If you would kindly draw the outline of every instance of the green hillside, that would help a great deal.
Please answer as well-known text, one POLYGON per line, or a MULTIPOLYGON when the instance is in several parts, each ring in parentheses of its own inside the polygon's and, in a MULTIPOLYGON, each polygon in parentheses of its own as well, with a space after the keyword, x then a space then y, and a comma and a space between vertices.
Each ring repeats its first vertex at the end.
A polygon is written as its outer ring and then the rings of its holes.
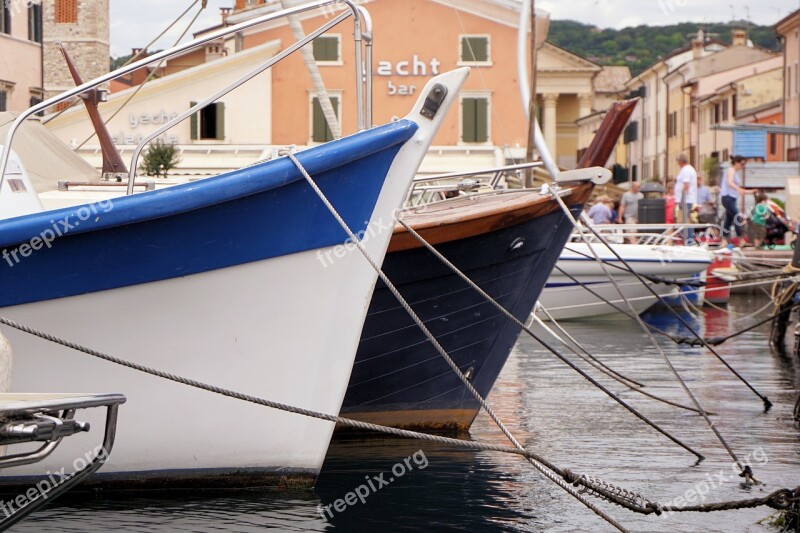
POLYGON ((610 29, 601 29, 594 26, 568 20, 551 20, 548 41, 602 65, 628 65, 635 76, 661 57, 668 55, 672 51, 688 44, 692 35, 696 35, 698 28, 702 27, 707 36, 727 43, 731 42, 731 32, 733 27, 748 27, 749 37, 756 46, 772 50, 778 50, 780 46, 773 30, 768 26, 752 26, 744 22, 730 23, 705 23, 701 24, 689 22, 666 26, 642 26, 624 28, 620 30, 610 29))

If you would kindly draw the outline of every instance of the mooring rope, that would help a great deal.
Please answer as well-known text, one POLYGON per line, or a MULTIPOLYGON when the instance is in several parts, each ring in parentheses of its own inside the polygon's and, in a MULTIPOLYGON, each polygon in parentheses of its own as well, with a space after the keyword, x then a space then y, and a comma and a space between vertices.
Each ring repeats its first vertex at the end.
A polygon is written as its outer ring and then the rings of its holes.
MULTIPOLYGON (((702 336, 697 332, 672 307, 666 306, 670 311, 692 335, 702 342, 705 347, 719 360, 741 381, 755 394, 761 399, 767 411, 772 405, 768 398, 760 393, 737 371, 711 346, 703 341, 702 336)), ((639 274, 631 269, 634 276, 663 304, 663 298, 654 291, 644 280, 639 274)), ((606 243, 609 250, 624 264, 630 269, 631 268, 615 249, 606 243)), ((596 230, 587 224, 586 228, 602 241, 602 238, 596 230)), ((562 210, 566 207, 562 199, 558 198, 559 202, 562 206, 562 210)), ((573 220, 577 227, 577 221, 573 220)), ((582 231, 580 235, 584 235, 582 231)))
MULTIPOLYGON (((537 461, 556 474, 568 484, 568 491, 577 493, 572 487, 583 487, 583 491, 589 491, 601 498, 640 514, 661 514, 662 510, 673 512, 705 512, 746 508, 765 505, 778 510, 787 510, 794 500, 788 499, 791 492, 787 489, 780 489, 763 498, 676 508, 651 501, 639 494, 603 481, 596 477, 575 473, 568 469, 559 467, 538 454, 527 449, 459 439, 395 428, 360 421, 281 403, 201 382, 193 379, 162 371, 104 353, 21 324, 4 316, 0 316, 0 323, 16 330, 120 366, 183 385, 253 404, 368 431, 373 431, 389 435, 438 443, 463 449, 511 454, 537 461)), ((622 531, 626 530, 620 526, 615 525, 622 531)))
MULTIPOLYGON (((621 291, 616 281, 603 262, 599 262, 601 266, 616 289, 628 305, 636 320, 640 325, 643 331, 649 336, 652 343, 705 421, 720 442, 723 447, 741 470, 741 474, 748 482, 752 480, 756 481, 753 475, 751 467, 743 464, 716 427, 714 423, 690 389, 644 322, 621 291)), ((597 239, 619 259, 660 302, 664 303, 662 299, 627 263, 591 226, 587 226, 597 239)), ((599 261, 597 253, 567 206, 557 193, 552 196, 557 200, 562 210, 571 221, 582 237, 591 251, 599 261)), ((676 311, 670 307, 669 308, 690 331, 694 332, 676 311)))
POLYGON ((535 311, 531 314, 539 326, 546 331, 574 354, 601 372, 623 384, 639 388, 645 387, 644 384, 626 376, 618 372, 601 361, 597 357, 592 354, 559 323, 541 303, 537 303, 536 310, 541 311, 559 333, 555 331, 541 320, 537 315, 535 311), (569 342, 560 336, 563 335, 569 342))
MULTIPOLYGON (((630 312, 620 307, 614 302, 604 297, 598 293, 591 287, 582 283, 576 278, 568 272, 556 265, 554 269, 575 283, 581 285, 582 289, 586 290, 596 298, 632 320, 636 320, 634 315, 630 312)), ((650 330, 667 338, 677 344, 686 344, 695 347, 704 345, 695 338, 679 337, 671 334, 666 331, 648 323, 643 322, 650 330)), ((732 338, 752 330, 759 326, 776 318, 779 315, 775 314, 763 320, 740 331, 724 337, 713 337, 705 338, 706 343, 716 346, 732 338)), ((773 303, 771 302, 755 312, 736 319, 736 322, 749 318, 763 311, 773 303)))
MULTIPOLYGON (((627 377, 620 375, 623 379, 616 378, 612 373, 605 371, 601 368, 594 367, 600 371, 629 389, 659 402, 699 414, 697 409, 660 397, 645 390, 643 385, 641 385, 627 377)), ((553 325, 581 350, 588 354, 589 352, 566 331, 550 314, 545 307, 540 306, 541 311, 545 314, 553 325)), ((534 319, 541 327, 547 331, 575 354, 580 357, 581 355, 578 351, 563 340, 554 332, 534 313, 532 315, 534 319)), ((706 411, 711 415, 717 414, 709 411, 706 411)), ((584 359, 587 363, 591 364, 590 360, 584 359)))

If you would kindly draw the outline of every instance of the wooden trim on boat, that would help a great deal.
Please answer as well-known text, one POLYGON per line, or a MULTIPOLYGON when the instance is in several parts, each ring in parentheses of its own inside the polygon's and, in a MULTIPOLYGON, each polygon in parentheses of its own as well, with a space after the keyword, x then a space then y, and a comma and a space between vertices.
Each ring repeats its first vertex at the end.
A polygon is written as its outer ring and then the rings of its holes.
MULTIPOLYGON (((405 210, 401 215, 404 221, 408 224, 428 242, 434 245, 484 234, 523 223, 531 219, 551 213, 560 209, 559 205, 549 196, 543 196, 532 190, 511 190, 496 194, 466 196, 405 210)), ((402 226, 398 224, 394 229, 388 252, 394 252, 423 247, 421 243, 402 226)), ((588 182, 567 188, 572 192, 563 198, 568 206, 584 204, 588 199, 593 189, 593 184, 588 182)))

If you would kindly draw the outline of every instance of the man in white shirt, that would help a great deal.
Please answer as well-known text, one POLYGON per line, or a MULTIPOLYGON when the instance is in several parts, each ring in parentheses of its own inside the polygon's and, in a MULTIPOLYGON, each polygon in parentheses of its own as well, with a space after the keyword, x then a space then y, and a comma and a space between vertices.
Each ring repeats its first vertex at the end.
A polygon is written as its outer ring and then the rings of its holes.
POLYGON ((680 153, 676 159, 680 167, 680 171, 676 177, 675 190, 676 214, 676 222, 681 223, 689 223, 689 215, 694 205, 697 204, 697 171, 688 163, 688 159, 685 153, 680 153), (685 209, 684 206, 684 198, 685 200, 685 209))

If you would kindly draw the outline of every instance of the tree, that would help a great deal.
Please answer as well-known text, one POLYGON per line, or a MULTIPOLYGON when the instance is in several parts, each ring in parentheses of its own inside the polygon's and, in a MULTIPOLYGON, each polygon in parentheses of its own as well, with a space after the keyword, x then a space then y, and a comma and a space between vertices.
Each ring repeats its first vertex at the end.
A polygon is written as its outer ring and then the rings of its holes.
POLYGON ((150 145, 143 157, 142 163, 139 170, 147 175, 166 178, 169 170, 177 166, 180 162, 175 146, 171 144, 167 144, 159 139, 155 143, 150 145))

